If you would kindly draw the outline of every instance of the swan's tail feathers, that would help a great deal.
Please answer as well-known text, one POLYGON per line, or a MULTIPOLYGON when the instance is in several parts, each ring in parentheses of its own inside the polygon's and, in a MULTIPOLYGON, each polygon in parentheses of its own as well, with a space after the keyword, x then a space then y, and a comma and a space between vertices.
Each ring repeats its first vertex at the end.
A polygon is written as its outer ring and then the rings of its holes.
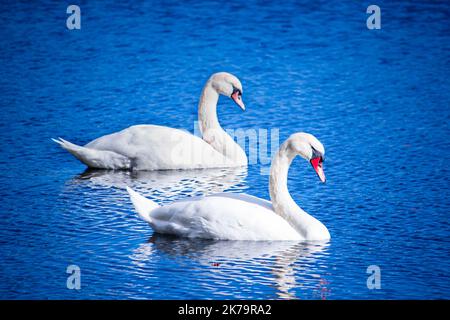
POLYGON ((144 197, 127 186, 126 188, 129 194, 131 200, 137 212, 141 219, 149 223, 152 223, 152 220, 150 214, 153 210, 159 207, 160 206, 151 200, 144 197))
POLYGON ((52 138, 53 141, 58 144, 64 149, 68 151, 80 161, 88 166, 92 168, 103 169, 129 169, 131 166, 131 160, 127 157, 111 151, 103 150, 99 150, 81 146, 79 146, 61 138, 55 139, 52 138))
POLYGON ((63 148, 69 151, 70 150, 75 150, 78 148, 83 148, 70 142, 59 137, 60 138, 56 139, 51 138, 51 140, 58 144, 63 148))

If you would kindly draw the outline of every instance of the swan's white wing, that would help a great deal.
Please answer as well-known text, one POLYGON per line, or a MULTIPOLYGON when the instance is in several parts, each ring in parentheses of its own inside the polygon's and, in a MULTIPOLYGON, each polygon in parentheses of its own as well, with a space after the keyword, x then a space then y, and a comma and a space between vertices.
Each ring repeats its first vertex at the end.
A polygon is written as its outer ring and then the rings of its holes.
POLYGON ((115 152, 107 150, 102 150, 84 147, 76 145, 72 143, 61 138, 57 139, 51 139, 56 143, 58 143, 61 147, 69 152, 73 155, 79 160, 91 168, 110 169, 131 169, 131 159, 125 156, 115 152))
POLYGON ((211 196, 218 196, 226 198, 234 199, 243 201, 257 205, 262 207, 270 211, 273 211, 273 207, 271 202, 267 200, 263 199, 250 195, 246 194, 228 193, 223 192, 225 193, 217 193, 211 196))
POLYGON ((273 211, 270 202, 244 194, 219 194, 203 197, 195 197, 175 202, 165 206, 157 208, 151 212, 151 225, 154 230, 160 233, 173 234, 186 237, 192 237, 231 240, 302 240, 301 236, 283 219, 273 211))
POLYGON ((93 149, 110 151, 124 156, 130 159, 134 169, 143 170, 182 169, 187 169, 221 167, 233 166, 233 163, 218 152, 202 139, 182 130, 162 126, 150 125, 135 125, 119 132, 103 136, 87 144, 85 147, 93 149))

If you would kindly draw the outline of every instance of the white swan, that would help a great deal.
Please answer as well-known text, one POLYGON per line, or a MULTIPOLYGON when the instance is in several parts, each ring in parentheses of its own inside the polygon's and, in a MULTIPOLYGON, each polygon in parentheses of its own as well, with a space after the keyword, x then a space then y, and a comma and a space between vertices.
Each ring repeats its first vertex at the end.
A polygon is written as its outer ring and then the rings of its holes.
POLYGON ((228 96, 245 111, 242 99, 242 86, 238 78, 226 72, 221 72, 212 75, 203 88, 198 108, 198 115, 202 139, 182 130, 156 125, 136 125, 115 133, 103 136, 90 142, 83 147, 71 143, 61 138, 52 140, 68 151, 83 163, 92 168, 113 169, 154 170, 234 167, 247 165, 247 156, 240 146, 223 130, 218 121, 216 110, 219 94, 228 96))
POLYGON ((228 240, 326 240, 331 238, 327 228, 319 221, 301 209, 290 196, 287 185, 288 170, 292 161, 296 155, 300 155, 311 163, 322 182, 326 182, 322 166, 324 153, 324 146, 313 136, 306 133, 297 133, 290 136, 281 146, 272 163, 269 184, 271 202, 245 194, 239 194, 225 193, 207 196, 187 198, 161 207, 127 187, 131 199, 140 217, 149 223, 155 232, 195 238, 206 238, 228 240))

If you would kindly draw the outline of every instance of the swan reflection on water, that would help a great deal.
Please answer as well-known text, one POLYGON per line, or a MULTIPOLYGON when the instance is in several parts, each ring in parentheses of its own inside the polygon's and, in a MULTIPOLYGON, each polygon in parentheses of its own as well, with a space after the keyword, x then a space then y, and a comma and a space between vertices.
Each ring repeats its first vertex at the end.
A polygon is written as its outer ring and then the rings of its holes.
POLYGON ((148 242, 142 244, 134 250, 130 258, 137 267, 144 268, 149 264, 153 264, 155 256, 159 258, 162 254, 181 265, 185 263, 186 258, 190 263, 195 262, 200 265, 200 281, 196 285, 207 287, 212 290, 218 295, 225 294, 219 290, 227 290, 223 285, 229 281, 236 281, 253 285, 262 285, 276 289, 276 298, 285 299, 296 299, 302 297, 297 289, 316 298, 326 299, 329 290, 328 283, 323 276, 326 271, 323 265, 319 265, 318 260, 326 256, 329 242, 279 241, 227 241, 196 239, 188 239, 158 234, 153 234, 148 242))
POLYGON ((126 194, 125 187, 128 186, 140 192, 142 194, 160 203, 169 202, 186 197, 218 193, 226 191, 237 192, 242 192, 247 189, 245 182, 247 171, 247 167, 238 167, 235 168, 199 169, 191 170, 170 170, 148 171, 139 171, 99 170, 89 169, 72 179, 72 185, 82 185, 91 188, 107 190, 109 192, 113 189, 120 189, 122 194, 126 194))

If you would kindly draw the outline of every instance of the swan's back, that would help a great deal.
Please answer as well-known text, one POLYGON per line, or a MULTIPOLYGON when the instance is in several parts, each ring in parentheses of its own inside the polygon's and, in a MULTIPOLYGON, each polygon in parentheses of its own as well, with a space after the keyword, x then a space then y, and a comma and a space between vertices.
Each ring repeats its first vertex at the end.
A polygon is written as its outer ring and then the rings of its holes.
POLYGON ((227 159, 199 137, 193 135, 186 131, 162 126, 152 125, 135 125, 121 131, 98 138, 87 144, 85 147, 98 150, 110 151, 127 157, 131 160, 133 169, 144 170, 177 169, 186 169, 227 166, 227 159))
POLYGON ((302 240, 300 235, 283 219, 274 212, 270 202, 245 194, 217 194, 215 195, 194 197, 174 202, 156 209, 151 212, 152 221, 151 226, 156 232, 186 237, 216 239, 239 240, 302 240))

